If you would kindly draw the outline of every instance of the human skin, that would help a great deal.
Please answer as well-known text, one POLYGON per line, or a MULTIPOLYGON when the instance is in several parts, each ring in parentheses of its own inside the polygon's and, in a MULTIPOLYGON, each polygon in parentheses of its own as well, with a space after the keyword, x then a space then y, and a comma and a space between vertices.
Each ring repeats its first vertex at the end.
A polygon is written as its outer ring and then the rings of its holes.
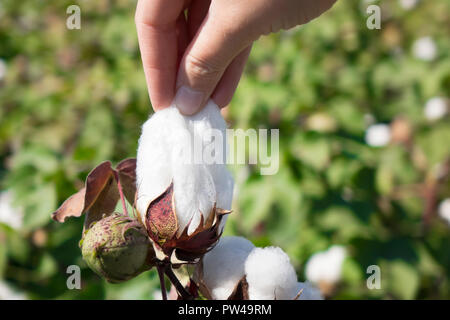
POLYGON ((183 114, 189 115, 198 112, 211 97, 219 107, 226 106, 230 101, 236 89, 249 55, 252 45, 260 36, 288 29, 308 22, 317 17, 330 8, 337 0, 138 0, 135 19, 142 60, 151 102, 155 111, 165 108, 174 103, 183 114))

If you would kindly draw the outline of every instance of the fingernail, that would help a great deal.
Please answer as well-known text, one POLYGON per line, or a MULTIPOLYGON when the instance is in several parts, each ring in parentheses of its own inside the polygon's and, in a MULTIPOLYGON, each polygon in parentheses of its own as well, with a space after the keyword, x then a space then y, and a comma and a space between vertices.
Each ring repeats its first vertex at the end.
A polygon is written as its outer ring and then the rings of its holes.
POLYGON ((203 92, 192 90, 190 87, 183 86, 178 89, 174 101, 176 106, 180 111, 182 113, 186 115, 192 115, 198 111, 203 101, 203 96, 204 96, 203 92))

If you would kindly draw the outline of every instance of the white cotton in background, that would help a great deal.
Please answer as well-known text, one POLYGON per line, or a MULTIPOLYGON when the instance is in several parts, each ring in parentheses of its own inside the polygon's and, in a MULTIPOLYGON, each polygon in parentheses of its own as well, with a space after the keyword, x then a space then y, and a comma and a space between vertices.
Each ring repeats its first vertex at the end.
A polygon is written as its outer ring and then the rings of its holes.
POLYGON ((443 219, 450 225, 450 198, 448 198, 444 200, 439 204, 438 212, 439 216, 443 219))
POLYGON ((245 275, 245 262, 254 245, 248 240, 242 237, 230 236, 228 237, 222 237, 218 243, 211 251, 204 255, 203 260, 203 282, 210 292, 214 300, 226 300, 231 294, 239 282, 245 275))
POLYGON ((4 79, 6 75, 7 69, 7 68, 6 64, 4 60, 0 58, 0 81, 4 79))
POLYGON ((11 228, 18 229, 22 228, 23 220, 23 212, 21 208, 17 208, 13 206, 13 195, 11 191, 4 191, 0 193, 0 222, 10 226, 11 228))
POLYGON ((331 247, 325 251, 316 253, 307 261, 305 269, 306 278, 311 282, 316 284, 322 282, 333 284, 337 282, 341 279, 342 267, 344 261, 346 256, 346 251, 344 247, 335 245, 331 247))
POLYGON ((189 223, 188 234, 194 232, 199 225, 203 214, 203 221, 207 220, 215 204, 218 208, 230 210, 233 190, 233 179, 226 166, 225 155, 226 143, 226 134, 220 134, 217 153, 223 156, 222 161, 211 162, 215 159, 203 159, 205 146, 211 146, 212 133, 225 133, 226 124, 217 105, 210 101, 200 112, 192 116, 183 116, 175 106, 158 111, 144 124, 137 153, 137 166, 136 170, 138 194, 137 207, 139 212, 144 215, 150 202, 166 190, 173 180, 175 204, 178 223, 178 236, 182 233, 189 223))
POLYGON ((365 138, 366 143, 370 146, 375 147, 381 147, 387 145, 390 141, 391 137, 391 133, 390 128, 388 125, 384 124, 375 124, 370 126, 369 126, 366 131, 365 138))
POLYGON ((25 300, 27 299, 26 295, 22 292, 21 292, 14 288, 6 282, 2 280, 0 280, 0 300, 25 300))
POLYGON ((248 291, 250 300, 290 300, 294 298, 298 292, 297 287, 297 276, 288 256, 283 250, 277 247, 267 247, 265 248, 257 248, 253 249, 247 259, 245 266, 246 279, 248 283, 248 291))
POLYGON ((296 291, 297 289, 297 294, 302 290, 301 294, 298 298, 298 300, 322 300, 324 299, 319 289, 317 288, 311 283, 307 281, 308 282, 299 282, 298 281, 296 291))
POLYGON ((424 110, 424 114, 427 119, 431 121, 437 120, 441 118, 447 114, 448 110, 447 102, 445 98, 441 97, 433 97, 426 102, 424 110))
POLYGON ((417 6, 417 5, 419 1, 417 0, 399 0, 400 5, 403 9, 408 10, 410 10, 417 6))
POLYGON ((412 48, 413 54, 416 58, 426 61, 430 61, 434 59, 436 57, 437 53, 437 48, 435 42, 431 37, 427 36, 416 40, 413 44, 412 48))

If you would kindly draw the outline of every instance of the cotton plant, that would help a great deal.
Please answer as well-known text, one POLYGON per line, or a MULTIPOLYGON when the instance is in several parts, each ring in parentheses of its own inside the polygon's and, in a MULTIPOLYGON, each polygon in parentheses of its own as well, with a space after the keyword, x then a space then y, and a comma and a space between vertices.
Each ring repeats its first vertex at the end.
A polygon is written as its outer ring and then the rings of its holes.
POLYGON ((22 227, 24 214, 22 208, 14 206, 13 201, 14 195, 10 190, 0 192, 0 222, 9 226, 14 229, 19 229, 22 227))
POLYGON ((347 255, 345 247, 337 245, 335 245, 324 251, 315 253, 307 262, 305 268, 305 273, 307 280, 319 287, 324 295, 329 295, 335 288, 341 279, 343 263, 347 255))
POLYGON ((219 300, 234 299, 254 300, 259 299, 321 299, 319 291, 310 283, 298 283, 295 271, 287 255, 279 247, 257 248, 248 240, 238 237, 221 237, 232 204, 234 181, 226 166, 226 124, 217 105, 210 100, 203 110, 192 116, 183 116, 174 105, 155 113, 143 124, 136 157, 123 160, 114 168, 109 161, 102 162, 88 174, 84 187, 65 201, 52 215, 53 220, 64 222, 68 217, 86 216, 79 246, 86 264, 96 273, 110 283, 122 283, 156 267, 160 279, 161 293, 155 298, 191 300, 200 297, 219 300), (193 272, 187 281, 181 281, 179 272, 173 271, 185 265, 191 265, 193 272), (173 287, 168 294, 164 279, 167 275, 173 287))
POLYGON ((442 200, 439 205, 438 208, 438 214, 440 218, 444 220, 450 227, 450 198, 445 198, 447 199, 442 200))
POLYGON ((391 133, 390 126, 386 124, 378 123, 379 124, 374 124, 369 126, 366 131, 365 136, 365 140, 368 145, 372 147, 381 147, 385 146, 390 142, 391 138, 391 133))
POLYGON ((3 280, 0 279, 0 300, 27 300, 27 297, 25 293, 12 286, 7 282, 3 280))
POLYGON ((448 100, 442 97, 433 97, 426 102, 424 109, 424 114, 426 119, 430 121, 436 121, 444 117, 448 112, 448 100))
POLYGON ((425 61, 431 61, 435 59, 437 55, 437 47, 435 42, 433 38, 429 36, 425 36, 414 41, 413 45, 412 46, 412 52, 414 56, 418 59, 425 61))

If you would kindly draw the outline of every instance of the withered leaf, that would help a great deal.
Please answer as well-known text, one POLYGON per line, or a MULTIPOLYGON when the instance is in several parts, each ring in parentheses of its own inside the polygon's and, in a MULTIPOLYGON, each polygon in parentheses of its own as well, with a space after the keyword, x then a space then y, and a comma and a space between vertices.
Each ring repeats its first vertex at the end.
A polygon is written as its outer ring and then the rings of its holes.
POLYGON ((119 192, 115 181, 114 172, 109 161, 105 161, 92 170, 86 178, 85 187, 78 192, 67 199, 56 211, 52 213, 52 219, 59 222, 64 222, 69 217, 80 217, 83 213, 88 212, 85 222, 85 228, 93 222, 101 219, 104 214, 108 215, 112 213, 119 199, 119 192))
POLYGON ((228 298, 227 300, 249 300, 248 288, 248 284, 245 275, 238 283, 232 293, 228 298))
POLYGON ((136 191, 136 158, 129 158, 122 161, 117 165, 116 170, 118 172, 119 178, 124 194, 126 198, 129 203, 134 204, 136 191))

